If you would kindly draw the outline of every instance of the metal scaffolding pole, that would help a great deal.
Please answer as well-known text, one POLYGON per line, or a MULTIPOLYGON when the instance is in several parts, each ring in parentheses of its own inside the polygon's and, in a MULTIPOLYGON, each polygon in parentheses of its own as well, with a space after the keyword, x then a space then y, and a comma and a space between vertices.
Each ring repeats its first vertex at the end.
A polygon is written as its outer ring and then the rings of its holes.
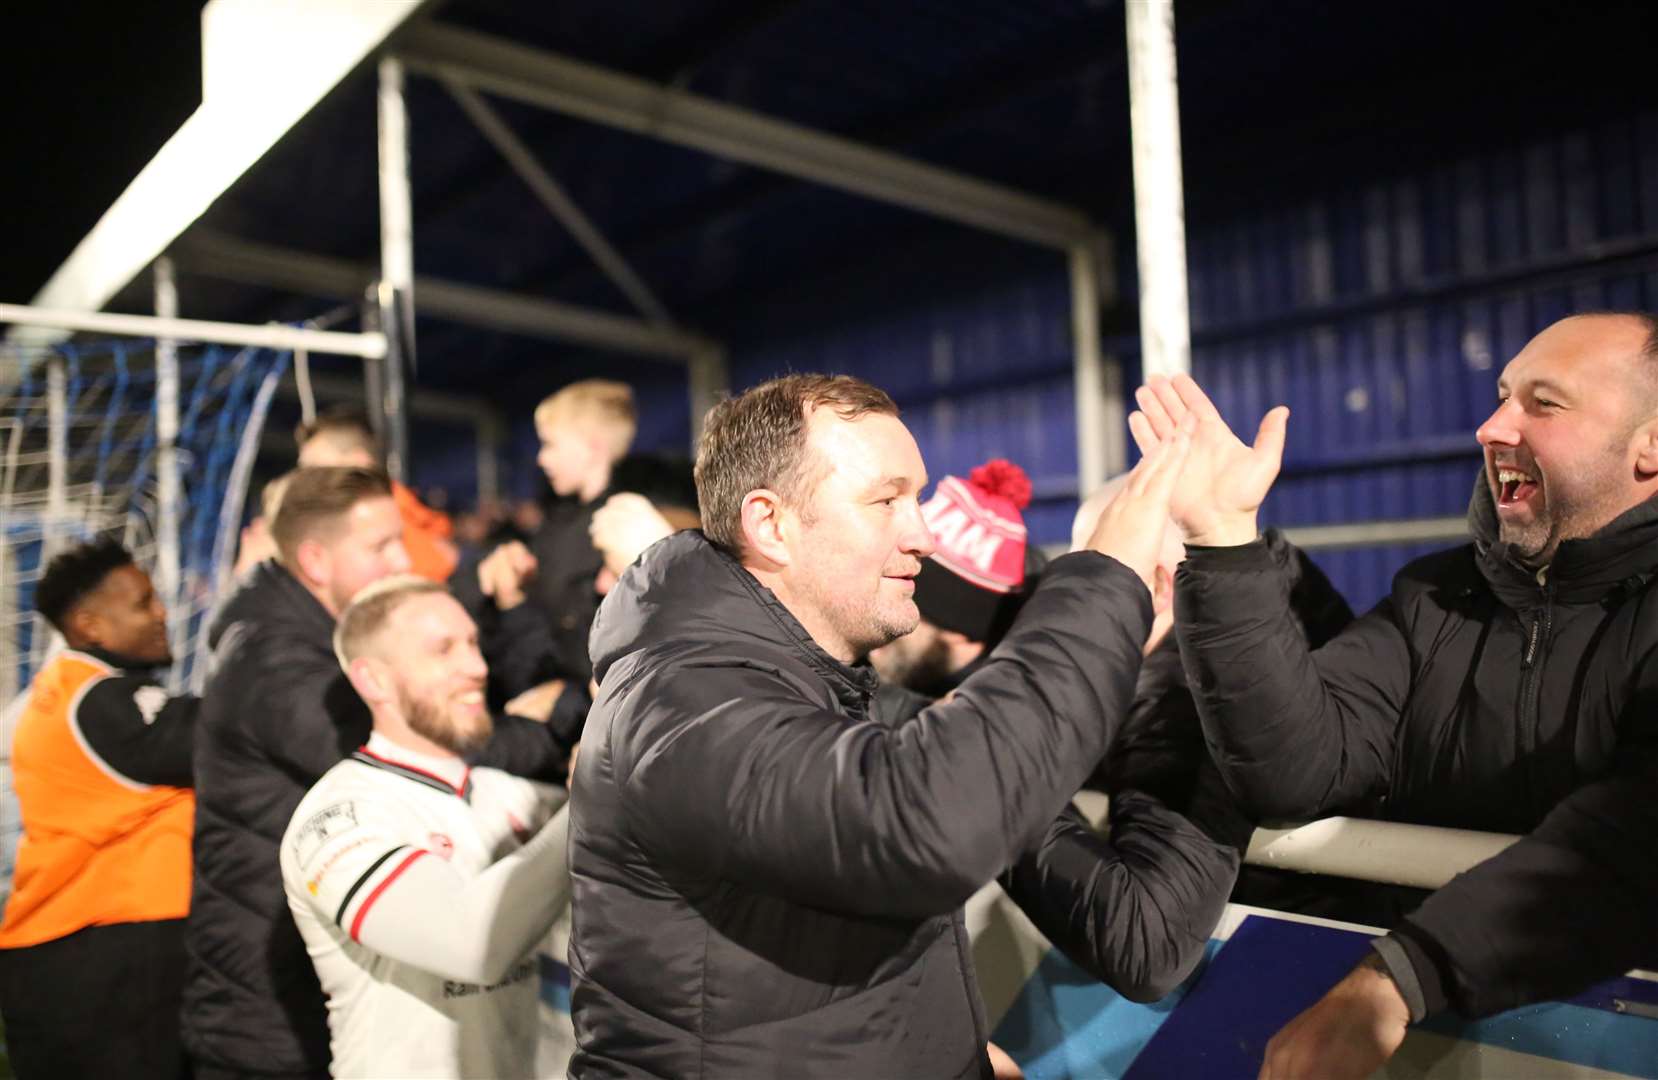
POLYGON ((1125 5, 1141 317, 1142 365, 1144 375, 1171 374, 1190 371, 1190 339, 1173 0, 1129 0, 1125 5))
POLYGON ((613 127, 825 185, 1030 242, 1065 249, 1092 228, 1086 216, 1074 208, 705 97, 492 36, 433 22, 410 26, 397 45, 413 71, 613 127))
POLYGON ((381 262, 378 295, 381 327, 388 344, 383 369, 382 392, 377 406, 384 416, 384 438, 387 467, 394 480, 406 481, 408 477, 408 434, 404 398, 405 359, 414 356, 413 325, 414 280, 407 112, 403 96, 404 74, 400 60, 387 56, 380 61, 378 99, 381 262))
POLYGON ((243 324, 92 312, 52 310, 0 303, 0 323, 135 337, 171 337, 181 342, 211 343, 285 350, 301 348, 320 353, 376 358, 385 355, 386 341, 377 333, 350 333, 304 329, 275 325, 258 326, 243 324))
POLYGON ((719 347, 708 347, 692 353, 689 359, 690 432, 693 454, 700 439, 704 420, 709 410, 730 392, 726 352, 719 347))
POLYGON ((651 323, 670 327, 673 321, 666 308, 556 180, 492 107, 479 94, 453 79, 444 79, 442 83, 469 118, 543 205, 587 253, 606 276, 651 323))
POLYGON ((60 354, 53 353, 47 362, 48 477, 47 520, 43 533, 43 547, 42 564, 59 550, 61 537, 65 534, 68 514, 68 419, 66 362, 60 354))
POLYGON ((1088 244, 1077 244, 1070 249, 1069 260, 1072 295, 1071 311, 1074 364, 1073 368, 1078 466, 1077 478, 1079 498, 1083 498, 1099 487, 1121 462, 1108 461, 1109 420, 1107 416, 1106 377, 1101 351, 1099 320, 1100 293, 1093 251, 1088 244))
MULTIPOLYGON (((170 616, 168 623, 172 656, 182 656, 187 641, 188 625, 183 617, 180 536, 182 489, 177 451, 179 424, 179 373, 177 340, 161 336, 155 343, 156 379, 156 417, 158 498, 155 565, 158 591, 170 616)), ((152 267, 155 314, 158 318, 172 320, 179 316, 178 292, 173 262, 167 256, 157 258, 152 267)))

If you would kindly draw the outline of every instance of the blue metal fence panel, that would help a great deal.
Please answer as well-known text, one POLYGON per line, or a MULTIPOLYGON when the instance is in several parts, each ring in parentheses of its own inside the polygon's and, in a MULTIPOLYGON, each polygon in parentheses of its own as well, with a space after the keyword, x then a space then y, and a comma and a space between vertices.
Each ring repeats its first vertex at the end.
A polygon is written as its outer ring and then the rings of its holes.
MULTIPOLYGON (((1189 240, 1194 372, 1235 427, 1249 430, 1267 408, 1282 401, 1293 408, 1285 470, 1264 512, 1269 523, 1300 525, 1462 514, 1480 458, 1473 433, 1492 408, 1498 371, 1539 328, 1566 314, 1591 308, 1658 308, 1658 115, 1645 115, 1451 160, 1413 175, 1373 179, 1318 197, 1216 225, 1193 224, 1189 240)), ((1038 543, 1067 539, 1076 471, 1068 286, 1061 267, 1013 259, 1001 279, 982 273, 970 285, 884 280, 876 273, 862 295, 839 288, 781 311, 755 311, 753 340, 738 342, 730 361, 737 390, 786 371, 834 371, 860 375, 886 388, 899 401, 934 476, 965 471, 992 456, 1009 456, 1030 472, 1037 498, 1026 518, 1038 543)), ((1420 547, 1387 547, 1319 556, 1360 606, 1381 595, 1397 566, 1420 547)), ((683 446, 688 426, 680 384, 640 386, 643 447, 683 446)), ((514 433, 514 488, 530 479, 534 436, 520 423, 514 433)))
MULTIPOLYGON (((1658 117, 1642 116, 1467 158, 1412 176, 1368 183, 1298 206, 1191 232, 1193 370, 1233 426, 1250 428, 1268 406, 1281 400, 1293 409, 1284 474, 1263 512, 1269 521, 1292 526, 1461 514, 1479 468, 1474 432, 1494 405, 1496 374, 1536 331, 1570 313, 1598 308, 1658 308, 1658 154, 1658 117)), ((1355 599, 1374 600, 1411 548, 1390 547, 1322 555, 1355 599)))

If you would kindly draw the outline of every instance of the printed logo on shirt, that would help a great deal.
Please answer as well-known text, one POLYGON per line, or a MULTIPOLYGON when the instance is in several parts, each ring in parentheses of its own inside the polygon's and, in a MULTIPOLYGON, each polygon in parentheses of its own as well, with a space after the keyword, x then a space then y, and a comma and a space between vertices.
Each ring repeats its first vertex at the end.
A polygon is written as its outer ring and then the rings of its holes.
POLYGON ((444 980, 443 991, 445 999, 465 998, 482 993, 488 993, 514 985, 528 979, 536 969, 536 963, 530 959, 526 959, 513 966, 499 982, 487 985, 449 980, 444 980))
POLYGON ((152 725, 167 702, 168 698, 166 691, 160 686, 147 685, 138 689, 133 696, 133 701, 141 716, 143 723, 147 726, 152 725))
POLYGON ((380 838, 374 837, 361 837, 336 850, 307 882, 307 888, 312 896, 318 895, 321 884, 329 873, 345 855, 366 845, 376 842, 380 838))
POLYGON ((328 841, 356 827, 358 823, 354 802, 344 802, 331 805, 314 814, 301 826, 293 841, 295 858, 301 869, 305 869, 328 841))
POLYGON ((454 847, 451 837, 442 833, 434 832, 428 835, 428 849, 433 853, 446 860, 452 858, 454 847))

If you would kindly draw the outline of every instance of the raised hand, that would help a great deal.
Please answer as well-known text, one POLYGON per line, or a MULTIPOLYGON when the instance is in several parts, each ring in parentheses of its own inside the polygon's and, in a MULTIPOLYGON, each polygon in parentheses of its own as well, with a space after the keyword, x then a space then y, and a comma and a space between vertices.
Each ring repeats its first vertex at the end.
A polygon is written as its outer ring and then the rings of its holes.
POLYGON ((1151 591, 1156 591, 1156 576, 1165 533, 1169 525, 1171 500, 1191 451, 1195 419, 1186 419, 1173 426, 1170 435, 1148 450, 1130 474, 1124 489, 1103 511, 1085 547, 1117 559, 1136 573, 1151 591))
POLYGON ((503 611, 515 608, 524 601, 526 582, 536 574, 538 564, 535 556, 519 541, 510 541, 499 546, 480 562, 478 569, 480 591, 486 596, 493 598, 498 608, 503 611))
POLYGON ((1170 512, 1188 543, 1228 547, 1253 541, 1259 533, 1255 515, 1280 470, 1289 409, 1276 406, 1263 417, 1252 447, 1236 437, 1197 383, 1185 374, 1170 379, 1158 375, 1135 392, 1140 409, 1129 417, 1130 431, 1143 454, 1167 442, 1185 422, 1193 424, 1192 448, 1170 502, 1170 512))

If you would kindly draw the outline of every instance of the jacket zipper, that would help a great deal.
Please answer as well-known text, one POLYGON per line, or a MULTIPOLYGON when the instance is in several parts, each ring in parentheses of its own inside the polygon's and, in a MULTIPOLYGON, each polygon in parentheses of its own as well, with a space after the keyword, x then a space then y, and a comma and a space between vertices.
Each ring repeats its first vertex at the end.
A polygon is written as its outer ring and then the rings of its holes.
MULTIPOLYGON (((1536 729, 1541 683, 1538 672, 1547 649, 1549 633, 1552 627, 1552 583, 1543 588, 1543 604, 1531 622, 1528 632, 1527 644, 1522 659, 1522 672, 1517 719, 1516 747, 1521 761, 1529 761, 1536 745, 1536 729)), ((1528 803, 1532 801, 1536 786, 1532 783, 1531 770, 1528 766, 1525 770, 1528 803)))

